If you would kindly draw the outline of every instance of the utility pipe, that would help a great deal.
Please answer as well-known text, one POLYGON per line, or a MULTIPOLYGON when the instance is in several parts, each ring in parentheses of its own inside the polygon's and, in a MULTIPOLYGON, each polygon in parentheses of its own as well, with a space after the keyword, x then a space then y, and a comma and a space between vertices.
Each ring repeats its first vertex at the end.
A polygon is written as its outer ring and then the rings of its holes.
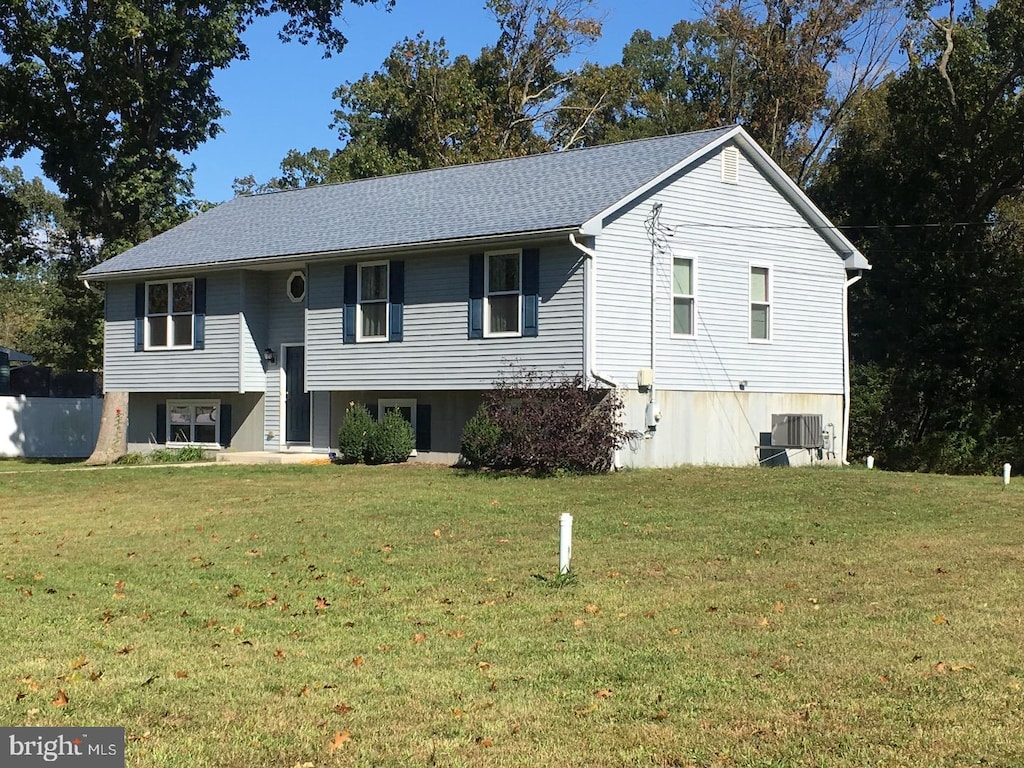
POLYGON ((585 255, 586 259, 584 266, 585 285, 584 320, 584 369, 588 376, 598 382, 620 390, 620 385, 612 379, 600 373, 597 368, 596 357, 596 252, 576 240, 575 233, 569 232, 568 239, 570 244, 585 255))
POLYGON ((849 288, 863 277, 860 273, 845 281, 842 301, 843 323, 843 429, 841 441, 841 463, 845 466, 849 466, 848 454, 849 436, 851 384, 850 377, 849 300, 849 288))
POLYGON ((559 575, 567 575, 571 569, 572 537, 573 516, 569 513, 562 513, 560 516, 560 539, 559 562, 559 575))

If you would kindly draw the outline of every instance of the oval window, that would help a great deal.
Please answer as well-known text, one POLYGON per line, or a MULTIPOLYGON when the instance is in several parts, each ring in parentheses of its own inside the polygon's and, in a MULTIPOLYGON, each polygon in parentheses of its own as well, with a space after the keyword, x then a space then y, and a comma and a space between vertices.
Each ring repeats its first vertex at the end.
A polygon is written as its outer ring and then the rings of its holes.
POLYGON ((296 271, 289 275, 287 283, 287 294, 290 300, 294 302, 298 302, 304 300, 306 289, 306 278, 304 273, 300 271, 296 271))

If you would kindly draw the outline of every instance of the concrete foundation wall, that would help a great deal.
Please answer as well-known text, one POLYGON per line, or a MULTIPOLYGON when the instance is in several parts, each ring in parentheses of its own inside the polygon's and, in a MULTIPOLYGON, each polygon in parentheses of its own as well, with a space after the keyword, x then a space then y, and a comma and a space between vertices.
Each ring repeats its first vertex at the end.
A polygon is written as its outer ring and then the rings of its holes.
MULTIPOLYGON (((771 453, 763 450, 763 433, 771 433, 773 414, 809 413, 822 415, 822 424, 834 438, 829 447, 839 451, 843 403, 840 395, 739 392, 696 392, 660 391, 656 393, 656 403, 661 412, 661 418, 654 432, 645 432, 645 414, 649 395, 636 391, 621 392, 624 401, 623 421, 628 429, 644 432, 646 436, 632 441, 620 451, 621 464, 632 467, 663 467, 684 464, 727 465, 754 465, 771 453)), ((776 450, 777 456, 772 463, 795 465, 823 462, 837 463, 842 457, 803 449, 791 449, 786 451, 776 450)))

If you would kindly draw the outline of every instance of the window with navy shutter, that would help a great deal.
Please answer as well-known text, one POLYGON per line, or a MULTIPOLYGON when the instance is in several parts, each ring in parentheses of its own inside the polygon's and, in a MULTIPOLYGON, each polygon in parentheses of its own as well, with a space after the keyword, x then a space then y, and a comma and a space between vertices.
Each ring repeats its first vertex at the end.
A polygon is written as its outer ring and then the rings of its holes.
POLYGON ((187 278, 145 282, 135 284, 135 311, 134 344, 135 351, 204 349, 207 284, 204 278, 187 278))
POLYGON ((470 256, 469 283, 469 338, 514 337, 535 337, 539 333, 539 249, 511 249, 470 256))
POLYGON ((343 290, 343 344, 384 341, 401 342, 404 337, 404 261, 376 261, 349 265, 344 267, 343 290))

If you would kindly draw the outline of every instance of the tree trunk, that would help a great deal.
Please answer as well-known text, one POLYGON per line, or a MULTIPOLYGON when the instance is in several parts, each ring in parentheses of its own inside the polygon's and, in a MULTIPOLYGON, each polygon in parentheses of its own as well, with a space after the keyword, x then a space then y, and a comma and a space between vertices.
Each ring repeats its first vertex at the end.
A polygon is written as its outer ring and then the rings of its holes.
POLYGON ((93 465, 112 464, 127 453, 127 434, 128 392, 109 392, 105 395, 98 438, 92 455, 86 461, 86 465, 93 465))

